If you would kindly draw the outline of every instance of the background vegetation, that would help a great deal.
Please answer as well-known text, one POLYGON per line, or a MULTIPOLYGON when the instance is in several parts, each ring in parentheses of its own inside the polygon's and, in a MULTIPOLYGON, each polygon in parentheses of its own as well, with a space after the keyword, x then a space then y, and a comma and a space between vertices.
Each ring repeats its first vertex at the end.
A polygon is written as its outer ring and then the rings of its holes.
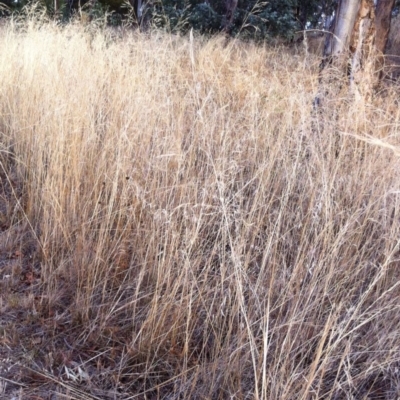
POLYGON ((217 38, 167 36, 159 32, 147 33, 104 30, 72 23, 63 27, 51 22, 9 20, 2 25, 0 39, 0 213, 0 354, 2 366, 0 392, 9 398, 110 399, 343 399, 347 398, 392 399, 400 395, 399 281, 400 182, 398 86, 384 84, 371 102, 353 98, 344 85, 321 88, 318 82, 319 59, 301 50, 285 50, 217 38), (311 105, 319 89, 332 93, 316 111, 311 105))
MULTIPOLYGON (((95 19, 107 13, 113 13, 114 17, 109 19, 110 25, 119 25, 124 21, 128 23, 140 23, 144 26, 153 25, 167 29, 168 31, 185 33, 192 28, 203 33, 215 33, 223 30, 225 17, 227 10, 227 2, 223 0, 159 0, 143 1, 142 11, 143 15, 137 18, 138 0, 39 0, 39 4, 45 7, 49 15, 54 16, 65 21, 69 19, 75 13, 85 12, 90 18, 95 19)), ((307 26, 321 28, 327 15, 331 15, 337 4, 337 0, 271 0, 267 2, 256 0, 239 0, 231 22, 227 30, 228 34, 259 40, 279 36, 289 39, 293 38, 296 31, 302 30, 307 26)), ((8 13, 21 10, 24 6, 33 4, 32 0, 4 0, 3 2, 8 8, 8 13)))

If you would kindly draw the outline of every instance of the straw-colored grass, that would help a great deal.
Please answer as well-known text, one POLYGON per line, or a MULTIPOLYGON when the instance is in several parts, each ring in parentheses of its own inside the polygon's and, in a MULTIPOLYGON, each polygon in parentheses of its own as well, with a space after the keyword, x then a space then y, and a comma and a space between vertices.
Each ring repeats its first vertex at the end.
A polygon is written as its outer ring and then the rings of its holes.
POLYGON ((367 104, 342 93, 314 111, 312 105, 318 86, 318 61, 309 56, 216 38, 210 40, 150 34, 103 32, 72 25, 62 28, 49 24, 24 26, 7 23, 0 33, 1 257, 0 330, 2 364, 11 366, 0 387, 4 396, 50 396, 67 399, 395 399, 400 389, 400 241, 400 159, 398 154, 400 118, 395 92, 390 88, 367 104))

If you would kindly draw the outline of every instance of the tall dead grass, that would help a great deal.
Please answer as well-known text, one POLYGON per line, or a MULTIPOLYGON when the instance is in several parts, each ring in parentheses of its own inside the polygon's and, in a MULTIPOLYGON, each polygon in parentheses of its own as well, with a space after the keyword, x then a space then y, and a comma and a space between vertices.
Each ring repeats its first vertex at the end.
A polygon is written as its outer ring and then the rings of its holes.
POLYGON ((38 360, 29 365, 70 398, 267 399, 393 399, 400 394, 400 314, 399 307, 400 159, 397 150, 400 119, 396 96, 389 91, 369 104, 343 95, 326 102, 323 109, 313 111, 312 104, 317 88, 317 60, 279 50, 217 39, 181 38, 154 33, 147 35, 90 30, 74 25, 62 28, 50 24, 22 26, 7 24, 0 34, 0 125, 3 178, 14 174, 21 183, 20 213, 13 215, 13 225, 25 223, 37 239, 36 259, 41 269, 41 294, 33 307, 46 323, 50 340, 37 351, 38 360), (78 367, 84 371, 77 380, 66 372, 78 367))

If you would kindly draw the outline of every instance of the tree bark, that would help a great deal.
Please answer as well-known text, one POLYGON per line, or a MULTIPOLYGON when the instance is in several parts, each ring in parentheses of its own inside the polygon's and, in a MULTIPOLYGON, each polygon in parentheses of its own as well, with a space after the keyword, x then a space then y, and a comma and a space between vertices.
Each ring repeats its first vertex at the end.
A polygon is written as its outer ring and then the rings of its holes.
POLYGON ((70 18, 72 15, 74 7, 74 0, 66 0, 66 13, 68 18, 70 18))
POLYGON ((141 25, 141 22, 143 14, 143 0, 129 0, 129 2, 133 9, 139 26, 141 25))
POLYGON ((142 0, 137 0, 137 8, 136 13, 139 24, 140 24, 140 23, 142 16, 142 0))
POLYGON ((224 18, 223 27, 223 31, 227 31, 231 25, 234 17, 234 14, 238 4, 238 0, 226 0, 225 4, 226 8, 226 13, 224 18))
POLYGON ((338 57, 348 52, 350 42, 358 12, 360 5, 360 0, 343 0, 339 2, 333 38, 332 37, 331 56, 334 57, 338 57))
POLYGON ((393 0, 379 0, 376 6, 375 17, 375 24, 376 36, 375 41, 376 59, 376 63, 375 68, 377 72, 379 80, 383 76, 383 72, 385 61, 384 54, 388 39, 390 29, 391 21, 391 16, 393 9, 395 1, 393 0))
POLYGON ((395 1, 393 0, 378 0, 376 8, 376 15, 375 19, 376 33, 375 47, 378 52, 384 54, 385 49, 387 42, 390 29, 391 20, 391 16, 395 1))
POLYGON ((325 98, 336 98, 344 88, 343 81, 347 78, 349 71, 349 62, 351 58, 350 50, 350 46, 356 21, 360 6, 362 0, 340 0, 334 18, 331 33, 327 36, 324 49, 324 57, 320 67, 320 87, 319 92, 314 101, 314 105, 321 105, 325 98), (328 68, 332 66, 335 68, 328 68))
POLYGON ((374 0, 341 0, 338 6, 335 25, 330 46, 326 48, 325 58, 331 60, 334 65, 349 73, 352 92, 365 98, 370 96, 375 88, 379 84, 383 62, 383 52, 385 48, 390 27, 390 19, 394 0, 379 0, 375 14, 375 7, 374 0))
POLYGON ((355 23, 351 40, 350 50, 351 52, 351 83, 354 88, 362 86, 361 91, 367 93, 374 88, 379 81, 379 75, 377 75, 375 54, 375 39, 376 35, 375 24, 375 8, 373 0, 361 0, 358 14, 355 23))

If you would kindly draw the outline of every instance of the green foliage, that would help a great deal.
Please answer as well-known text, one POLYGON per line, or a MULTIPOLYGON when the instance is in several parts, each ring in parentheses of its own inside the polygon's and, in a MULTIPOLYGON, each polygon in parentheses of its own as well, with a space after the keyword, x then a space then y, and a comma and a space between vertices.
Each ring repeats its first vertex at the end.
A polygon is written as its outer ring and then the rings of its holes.
POLYGON ((180 32, 184 33, 192 28, 203 33, 211 33, 220 30, 222 22, 222 15, 219 13, 208 3, 196 1, 185 1, 161 0, 151 6, 148 10, 151 19, 155 26, 165 28, 172 32, 180 32))
MULTIPOLYGON (((225 28, 229 35, 258 40, 263 40, 271 37, 278 36, 291 39, 296 31, 303 29, 307 26, 317 26, 323 13, 331 13, 338 0, 238 0, 237 7, 234 12, 231 25, 225 28)), ((204 33, 214 33, 223 30, 227 12, 226 0, 143 0, 144 8, 144 20, 157 27, 173 32, 185 33, 191 29, 204 33)), ((54 11, 54 0, 39 0, 46 8, 50 16, 57 14, 67 20, 71 12, 81 9, 88 13, 91 20, 104 19, 111 25, 121 24, 124 19, 132 17, 132 11, 136 6, 135 0, 72 0, 59 0, 58 5, 59 9, 54 11)), ((28 3, 33 3, 29 0, 3 0, 10 9, 16 10, 28 3)))
MULTIPOLYGON (((229 34, 261 39, 278 35, 286 37, 291 37, 299 25, 295 15, 297 2, 296 0, 272 0, 268 2, 264 2, 257 0, 240 0, 235 11, 232 25, 229 29, 229 34)), ((221 30, 226 10, 225 2, 220 0, 216 0, 208 2, 201 2, 197 0, 159 0, 157 3, 153 3, 150 7, 151 18, 157 27, 164 27, 171 31, 179 31, 184 32, 191 28, 203 32, 208 32, 212 33, 221 30)))
POLYGON ((291 0, 281 1, 272 1, 262 3, 258 1, 250 1, 242 0, 238 5, 238 10, 239 18, 236 18, 232 31, 252 36, 259 39, 263 39, 269 36, 282 36, 288 38, 293 36, 294 31, 298 29, 298 23, 295 17, 295 8, 296 2, 291 0))
POLYGON ((154 3, 149 8, 147 14, 153 22, 155 26, 165 28, 172 32, 177 31, 184 31, 188 24, 187 22, 190 14, 188 9, 188 5, 181 1, 176 2, 172 1, 163 1, 161 0, 154 3))
POLYGON ((222 16, 215 11, 209 4, 205 3, 201 3, 194 6, 191 11, 188 21, 189 25, 195 29, 203 32, 207 31, 212 32, 219 30, 221 26, 222 22, 222 16))

